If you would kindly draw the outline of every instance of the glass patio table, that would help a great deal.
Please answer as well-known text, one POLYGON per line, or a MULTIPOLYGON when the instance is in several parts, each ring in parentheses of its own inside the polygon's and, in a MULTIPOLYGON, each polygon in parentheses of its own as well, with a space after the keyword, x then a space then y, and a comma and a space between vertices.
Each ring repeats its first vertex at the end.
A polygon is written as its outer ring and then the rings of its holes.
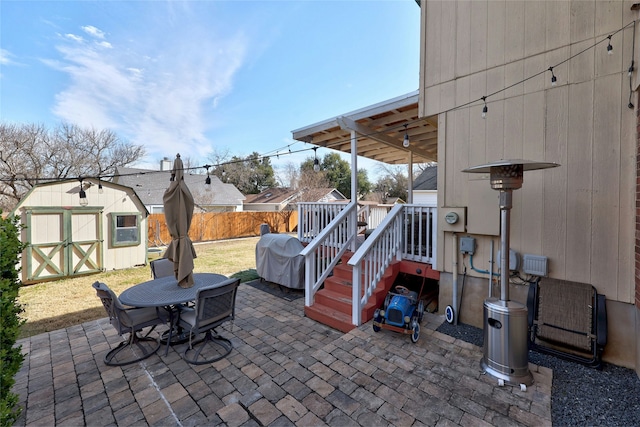
POLYGON ((170 315, 169 322, 170 326, 165 357, 168 353, 169 345, 173 344, 172 339, 173 331, 176 325, 177 319, 176 312, 179 305, 195 300, 199 289, 212 286, 223 282, 229 278, 221 274, 209 273, 194 273, 194 285, 189 288, 183 288, 179 287, 174 276, 168 276, 151 280, 138 284, 127 289, 120 294, 119 299, 123 304, 135 307, 162 307, 166 308, 170 315))

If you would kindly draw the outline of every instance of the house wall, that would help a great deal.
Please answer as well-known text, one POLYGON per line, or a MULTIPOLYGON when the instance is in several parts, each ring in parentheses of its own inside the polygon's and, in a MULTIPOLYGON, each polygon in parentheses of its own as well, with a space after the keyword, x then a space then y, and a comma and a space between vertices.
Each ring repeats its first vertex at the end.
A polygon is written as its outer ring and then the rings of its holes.
MULTIPOLYGON (((103 194, 98 194, 97 186, 93 185, 86 189, 88 205, 85 209, 98 209, 102 211, 102 267, 107 270, 128 268, 135 265, 142 265, 147 263, 146 253, 147 245, 146 234, 147 228, 146 213, 143 206, 139 202, 137 198, 132 198, 133 190, 129 194, 123 190, 103 185, 103 194), (114 212, 119 213, 140 213, 141 219, 140 227, 141 243, 135 246, 115 247, 111 246, 111 219, 109 215, 114 212)), ((25 208, 53 208, 81 210, 79 203, 79 182, 71 181, 53 185, 48 185, 34 188, 20 203, 15 213, 20 216, 22 223, 26 223, 25 208)), ((38 215, 33 217, 32 227, 37 230, 37 242, 54 241, 61 239, 60 221, 44 215, 38 215)), ((73 240, 77 241, 93 237, 90 232, 84 233, 80 231, 94 226, 93 217, 90 224, 78 222, 87 221, 88 217, 80 216, 73 219, 73 227, 76 231, 73 240)), ((26 234, 23 231, 23 241, 26 234)))
MULTIPOLYGON (((550 277, 593 284, 608 299, 610 337, 604 359, 626 366, 638 366, 635 294, 636 154, 636 111, 629 109, 630 81, 626 74, 632 60, 633 26, 620 30, 639 16, 630 9, 633 1, 573 1, 422 1, 420 117, 438 114, 438 186, 438 206, 467 206, 467 232, 477 238, 476 266, 488 266, 490 241, 498 242, 499 230, 498 192, 490 189, 488 176, 461 173, 461 169, 502 159, 525 159, 560 163, 560 167, 543 171, 525 172, 523 187, 513 192, 513 208, 511 212, 511 248, 520 253, 548 256, 550 277), (472 102, 487 96, 488 117, 481 118, 483 102, 472 102), (607 55, 607 36, 612 34, 613 55, 607 55), (558 82, 551 87, 551 64, 558 82)), ((439 230, 438 270, 452 272, 452 235, 439 230)), ((479 293, 465 310, 481 311, 483 294, 479 293)), ((470 277, 483 275, 469 271, 470 277)), ((457 265, 464 265, 461 254, 457 265)))
POLYGON ((437 206, 437 190, 413 190, 413 204, 423 204, 431 206, 437 206))

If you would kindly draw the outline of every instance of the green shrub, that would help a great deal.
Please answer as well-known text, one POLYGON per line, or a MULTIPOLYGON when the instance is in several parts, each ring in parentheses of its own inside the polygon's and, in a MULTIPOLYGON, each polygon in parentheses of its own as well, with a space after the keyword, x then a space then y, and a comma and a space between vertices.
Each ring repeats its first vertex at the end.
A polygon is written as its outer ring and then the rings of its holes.
POLYGON ((18 295, 21 284, 18 274, 19 270, 16 268, 23 245, 19 240, 18 235, 21 229, 17 224, 17 220, 13 218, 3 218, 0 210, 0 426, 12 426, 21 412, 21 408, 17 406, 18 396, 11 391, 15 381, 14 377, 20 368, 24 357, 21 352, 21 346, 14 346, 19 333, 20 327, 24 321, 19 316, 23 309, 17 302, 18 295))

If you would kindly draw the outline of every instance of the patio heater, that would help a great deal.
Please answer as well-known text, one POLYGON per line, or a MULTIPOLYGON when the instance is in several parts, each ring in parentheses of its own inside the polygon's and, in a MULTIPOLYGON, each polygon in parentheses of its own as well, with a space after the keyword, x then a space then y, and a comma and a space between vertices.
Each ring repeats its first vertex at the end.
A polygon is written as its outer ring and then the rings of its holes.
POLYGON ((533 384, 533 377, 528 368, 527 317, 527 307, 519 302, 509 300, 510 211, 512 207, 512 191, 522 187, 524 171, 550 168, 560 166, 555 163, 544 163, 520 159, 516 160, 504 160, 468 168, 461 171, 467 173, 489 173, 491 188, 500 191, 499 200, 501 218, 500 277, 500 299, 493 297, 487 298, 483 305, 483 318, 484 342, 481 366, 485 372, 497 378, 500 384, 507 382, 514 385, 527 386, 533 384))

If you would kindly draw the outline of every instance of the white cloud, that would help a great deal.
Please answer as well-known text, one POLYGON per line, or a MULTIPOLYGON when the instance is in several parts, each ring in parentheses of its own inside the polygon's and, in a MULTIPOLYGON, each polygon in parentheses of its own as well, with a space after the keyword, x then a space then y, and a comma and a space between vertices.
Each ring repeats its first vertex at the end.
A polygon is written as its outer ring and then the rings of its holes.
POLYGON ((85 40, 80 36, 79 36, 72 34, 69 33, 64 35, 65 38, 78 42, 82 42, 85 40))
POLYGON ((3 49, 0 48, 0 64, 5 65, 12 65, 16 63, 12 60, 13 55, 9 50, 3 49))
POLYGON ((103 39, 105 38, 105 33, 99 29, 93 26, 88 25, 90 26, 83 26, 80 28, 88 34, 96 38, 103 39))
MULTIPOLYGON (((210 149, 209 142, 205 136, 212 122, 210 118, 219 100, 231 91, 234 77, 246 58, 247 42, 242 35, 219 40, 209 35, 206 26, 199 28, 181 26, 172 31, 160 27, 157 34, 147 34, 147 41, 133 34, 120 35, 118 43, 106 40, 103 32, 89 25, 82 30, 102 40, 99 44, 75 43, 62 43, 56 47, 61 57, 57 61, 49 60, 44 63, 67 74, 71 84, 57 94, 53 112, 60 118, 82 126, 111 129, 130 141, 145 146, 150 157, 174 156, 178 151, 184 156, 198 157, 206 155, 210 149)), ((68 34, 67 39, 81 41, 81 37, 68 34)))

